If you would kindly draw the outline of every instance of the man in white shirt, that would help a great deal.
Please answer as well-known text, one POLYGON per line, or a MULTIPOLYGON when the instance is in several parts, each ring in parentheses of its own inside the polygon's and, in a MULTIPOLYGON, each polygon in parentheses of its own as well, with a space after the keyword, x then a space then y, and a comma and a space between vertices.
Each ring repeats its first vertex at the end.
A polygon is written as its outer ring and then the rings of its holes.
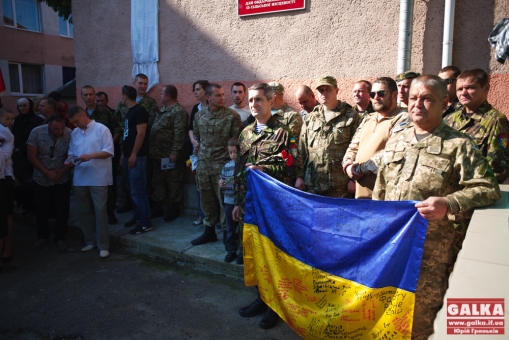
POLYGON ((113 184, 111 158, 114 154, 113 140, 109 129, 105 126, 90 119, 82 107, 74 106, 68 110, 68 117, 72 124, 76 126, 71 135, 71 140, 69 148, 69 157, 67 161, 75 165, 73 182, 75 191, 76 203, 80 224, 84 234, 86 245, 81 251, 90 251, 99 246, 101 258, 109 257, 109 242, 107 208, 108 186, 113 184))
POLYGON ((254 122, 254 119, 250 120, 251 114, 250 110, 248 106, 244 101, 246 93, 246 88, 244 84, 239 82, 237 82, 232 85, 231 90, 232 94, 232 98, 235 104, 229 107, 234 110, 240 115, 242 122, 242 126, 244 127, 248 125, 252 122, 254 122))

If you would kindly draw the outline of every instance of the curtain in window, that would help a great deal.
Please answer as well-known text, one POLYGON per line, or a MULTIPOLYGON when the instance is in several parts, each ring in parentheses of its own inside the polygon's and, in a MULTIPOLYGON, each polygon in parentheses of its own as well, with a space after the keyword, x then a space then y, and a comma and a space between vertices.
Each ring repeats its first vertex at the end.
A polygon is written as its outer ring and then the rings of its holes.
POLYGON ((39 6, 37 2, 33 0, 15 0, 16 11, 16 15, 17 27, 26 29, 34 31, 40 31, 39 24, 39 11, 38 13, 39 6))
POLYGON ((38 65, 34 65, 22 64, 21 69, 22 67, 22 75, 23 93, 36 94, 42 94, 44 93, 42 81, 42 66, 38 65))
POLYGON ((134 64, 132 73, 133 77, 138 73, 142 73, 147 75, 149 79, 148 89, 159 83, 159 76, 157 64, 158 60, 158 0, 131 0, 131 35, 133 62, 134 64))
POLYGON ((9 71, 10 87, 10 91, 13 92, 17 93, 21 92, 20 82, 19 75, 18 64, 9 64, 9 71))

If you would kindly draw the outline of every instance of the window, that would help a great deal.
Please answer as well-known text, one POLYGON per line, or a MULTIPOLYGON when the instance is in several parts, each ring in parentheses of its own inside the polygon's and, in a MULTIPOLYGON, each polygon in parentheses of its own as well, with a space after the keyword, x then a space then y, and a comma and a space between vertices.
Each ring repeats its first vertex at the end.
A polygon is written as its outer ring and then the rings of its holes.
POLYGON ((43 65, 26 64, 14 63, 9 63, 9 72, 11 93, 27 94, 34 95, 44 94, 43 77, 43 65))
POLYGON ((3 0, 2 3, 4 25, 38 32, 40 31, 39 8, 39 2, 32 0, 3 0))
POLYGON ((76 68, 72 67, 62 67, 63 83, 64 85, 73 80, 76 78, 76 68))
POLYGON ((72 15, 66 20, 61 16, 59 16, 59 31, 61 36, 72 37, 73 37, 74 33, 74 26, 72 22, 72 15))

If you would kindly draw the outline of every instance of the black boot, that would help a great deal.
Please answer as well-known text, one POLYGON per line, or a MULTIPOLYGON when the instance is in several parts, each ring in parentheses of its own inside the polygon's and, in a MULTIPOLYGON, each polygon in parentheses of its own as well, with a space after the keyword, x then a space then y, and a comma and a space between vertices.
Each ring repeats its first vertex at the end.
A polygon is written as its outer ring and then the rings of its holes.
POLYGON ((133 207, 130 200, 126 200, 126 201, 121 207, 117 208, 117 212, 120 213, 124 213, 133 210, 133 207))
POLYGON ((151 200, 151 205, 150 203, 151 211, 151 218, 153 218, 162 217, 164 214, 163 208, 161 202, 156 202, 151 200))
POLYGON ((205 231, 201 236, 196 239, 191 241, 192 244, 196 246, 196 245, 200 245, 208 243, 217 241, 217 236, 213 227, 205 226, 205 231))
POLYGON ((171 203, 169 207, 167 212, 164 217, 164 221, 168 221, 166 222, 172 221, 179 217, 180 215, 179 203, 171 203))
POLYGON ((260 314, 266 311, 267 310, 267 306, 263 300, 259 297, 256 300, 248 306, 245 307, 240 309, 239 312, 240 316, 245 317, 252 317, 260 314))
POLYGON ((259 325, 260 327, 264 329, 268 329, 272 328, 276 325, 279 318, 279 317, 276 312, 275 312, 269 307, 268 307, 259 325))
POLYGON ((108 224, 113 225, 118 223, 118 221, 113 211, 113 210, 107 212, 108 218, 108 224))

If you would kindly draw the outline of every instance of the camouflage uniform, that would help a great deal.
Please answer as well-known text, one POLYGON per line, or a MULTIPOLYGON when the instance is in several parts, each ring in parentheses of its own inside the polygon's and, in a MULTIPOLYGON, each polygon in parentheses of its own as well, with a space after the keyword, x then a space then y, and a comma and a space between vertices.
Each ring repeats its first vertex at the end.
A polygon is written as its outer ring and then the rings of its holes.
POLYGON ((360 113, 358 108, 357 105, 353 105, 352 108, 352 110, 360 115, 361 119, 361 121, 369 114, 375 112, 374 108, 373 107, 372 102, 370 101, 368 106, 364 112, 360 113))
POLYGON ((201 110, 196 113, 193 127, 193 132, 199 144, 198 159, 196 174, 198 189, 200 193, 201 207, 204 214, 204 218, 203 222, 206 227, 213 227, 220 217, 223 229, 227 228, 224 216, 224 207, 219 188, 219 181, 223 166, 230 160, 227 147, 228 140, 233 137, 238 137, 242 127, 240 115, 235 111, 229 108, 222 106, 216 112, 211 112, 209 107, 201 110), (220 214, 218 217, 217 204, 217 200, 219 200, 220 208, 220 214))
POLYGON ((451 103, 442 114, 443 120, 451 114, 457 111, 462 110, 463 106, 461 103, 460 104, 457 98, 456 100, 451 103))
POLYGON ((292 130, 293 134, 298 144, 298 139, 300 135, 303 122, 301 115, 294 109, 285 103, 277 112, 273 113, 274 119, 280 124, 287 127, 292 130))
POLYGON ((240 160, 236 162, 235 171, 235 201, 234 205, 240 207, 239 222, 239 236, 241 241, 242 238, 245 198, 247 190, 246 182, 248 174, 245 169, 247 163, 255 164, 259 161, 272 155, 276 155, 285 150, 292 154, 293 161, 290 167, 283 164, 272 164, 262 165, 265 173, 282 182, 288 184, 295 178, 299 176, 302 168, 302 162, 300 157, 297 152, 297 145, 290 129, 276 121, 273 117, 268 120, 264 129, 257 134, 256 131, 256 122, 247 126, 240 134, 239 141, 240 151, 238 157, 240 160))
POLYGON ((356 181, 356 198, 371 198, 372 190, 374 186, 382 153, 386 143, 391 135, 404 129, 410 120, 407 112, 396 107, 393 111, 379 121, 377 112, 369 113, 359 126, 352 139, 343 159, 343 168, 346 163, 358 163, 357 171, 364 176, 356 181))
POLYGON ((500 184, 508 177, 509 157, 508 139, 509 127, 508 120, 504 114, 492 107, 488 102, 484 102, 469 119, 467 118, 465 108, 450 115, 444 119, 444 122, 451 127, 472 137, 483 155, 487 158, 500 184))
POLYGON ((177 204, 182 201, 183 193, 183 185, 186 157, 184 147, 187 134, 187 123, 188 115, 185 109, 177 102, 167 107, 163 107, 157 115, 152 126, 149 138, 149 157, 153 167, 153 188, 152 199, 157 202, 161 202, 165 200, 165 195, 168 194, 168 200, 169 204, 177 204), (177 156, 177 161, 174 169, 161 170, 161 159, 169 157, 171 155, 177 156))
POLYGON ((110 131, 113 137, 117 133, 122 133, 123 129, 119 122, 111 113, 107 108, 101 107, 97 105, 94 110, 88 117, 93 120, 106 126, 110 131))
POLYGON ((332 111, 336 111, 336 116, 327 122, 324 116, 324 105, 316 106, 314 110, 306 117, 299 142, 299 152, 303 161, 303 172, 302 177, 304 180, 308 191, 315 194, 333 197, 347 197, 352 196, 347 193, 347 186, 349 178, 343 171, 341 163, 352 138, 361 120, 359 115, 352 110, 348 104, 339 102, 337 107, 332 111))
POLYGON ((421 201, 433 196, 446 198, 449 206, 448 214, 440 220, 428 221, 428 226, 421 267, 416 293, 413 333, 412 339, 427 339, 433 332, 433 324, 436 314, 441 307, 448 283, 448 269, 454 264, 457 254, 456 244, 463 239, 466 229, 462 230, 456 227, 463 225, 467 227, 474 208, 492 204, 500 198, 500 190, 488 161, 483 157, 469 137, 449 127, 442 122, 431 134, 418 142, 415 138, 413 124, 408 128, 393 135, 386 144, 373 193, 373 200, 412 200, 421 201))

